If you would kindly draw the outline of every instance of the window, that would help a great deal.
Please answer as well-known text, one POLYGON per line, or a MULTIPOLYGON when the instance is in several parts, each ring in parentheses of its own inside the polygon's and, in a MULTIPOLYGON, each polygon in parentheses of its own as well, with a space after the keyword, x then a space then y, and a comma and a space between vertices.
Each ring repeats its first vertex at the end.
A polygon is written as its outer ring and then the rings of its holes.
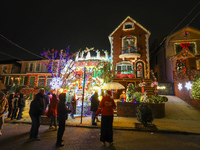
POLYGON ((29 87, 34 87, 35 83, 35 77, 30 77, 29 82, 29 87))
POLYGON ((7 72, 8 67, 7 66, 3 66, 2 74, 6 74, 7 72))
POLYGON ((25 76, 20 76, 20 85, 26 85, 27 83, 27 77, 25 76))
POLYGON ((41 63, 37 63, 36 66, 36 72, 40 72, 41 65, 39 64, 41 63))
MULTIPOLYGON (((190 51, 191 53, 196 54, 196 43, 194 42, 189 42, 185 43, 175 43, 175 46, 174 44, 176 54, 178 54, 184 49, 190 51)), ((183 54, 182 54, 183 56, 185 55, 183 54)))
POLYGON ((137 37, 132 35, 128 35, 124 37, 123 36, 122 41, 123 53, 133 53, 137 51, 137 37))
POLYGON ((5 85, 11 85, 11 77, 10 76, 6 76, 5 85))
POLYGON ((117 71, 121 71, 121 66, 117 66, 117 71))
POLYGON ((45 82, 45 76, 39 76, 38 81, 38 86, 44 86, 45 82))
POLYGON ((123 30, 133 30, 134 28, 134 23, 130 22, 128 22, 123 25, 123 30))
POLYGON ((130 65, 128 66, 127 67, 127 71, 131 71, 132 70, 132 66, 130 65))
POLYGON ((33 63, 30 63, 29 66, 29 71, 32 72, 33 72, 33 63))
POLYGON ((51 76, 47 76, 46 86, 49 87, 50 87, 50 83, 53 77, 51 76))

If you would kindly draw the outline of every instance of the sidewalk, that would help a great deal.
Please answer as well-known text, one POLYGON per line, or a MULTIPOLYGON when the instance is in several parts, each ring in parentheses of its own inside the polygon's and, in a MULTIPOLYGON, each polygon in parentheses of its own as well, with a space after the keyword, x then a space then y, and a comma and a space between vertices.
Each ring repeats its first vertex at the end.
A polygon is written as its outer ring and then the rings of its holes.
MULTIPOLYGON (((115 116, 114 118, 113 127, 114 129, 127 130, 144 131, 153 132, 164 132, 171 133, 169 132, 177 133, 198 134, 200 134, 200 110, 197 110, 179 98, 175 96, 167 96, 169 101, 165 103, 165 117, 160 119, 154 119, 153 123, 154 127, 146 128, 141 128, 139 129, 135 127, 135 124, 139 123, 136 118, 128 117, 119 117, 115 116)), ((81 121, 81 117, 79 116, 75 116, 75 120, 70 118, 66 121, 66 126, 82 127, 93 128, 100 128, 100 123, 99 121, 97 126, 92 126, 91 123, 91 116, 83 117, 82 120, 82 124, 81 121)), ((23 119, 19 120, 14 120, 6 119, 5 122, 8 123, 31 123, 31 120, 28 114, 28 109, 26 109, 23 113, 23 119)), ((100 121, 100 116, 99 119, 100 121)))

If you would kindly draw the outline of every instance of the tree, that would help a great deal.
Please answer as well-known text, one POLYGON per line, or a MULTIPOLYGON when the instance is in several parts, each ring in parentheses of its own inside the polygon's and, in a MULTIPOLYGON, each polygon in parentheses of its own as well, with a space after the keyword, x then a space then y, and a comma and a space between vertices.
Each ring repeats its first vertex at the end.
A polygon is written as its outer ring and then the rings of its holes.
POLYGON ((42 56, 48 59, 48 61, 44 63, 48 70, 51 74, 53 78, 51 82, 50 83, 53 89, 57 89, 61 87, 66 87, 68 82, 73 79, 76 75, 75 74, 74 68, 73 68, 75 63, 74 60, 74 55, 76 54, 69 55, 69 47, 65 50, 60 50, 60 52, 57 52, 59 51, 53 49, 50 51, 45 51, 42 53, 41 54, 42 56))

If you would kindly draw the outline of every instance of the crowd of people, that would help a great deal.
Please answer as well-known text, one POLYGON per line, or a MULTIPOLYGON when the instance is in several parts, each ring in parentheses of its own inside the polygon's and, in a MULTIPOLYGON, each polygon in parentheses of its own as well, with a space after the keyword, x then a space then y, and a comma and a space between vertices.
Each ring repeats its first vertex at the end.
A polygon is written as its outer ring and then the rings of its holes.
MULTIPOLYGON (((31 127, 29 140, 37 141, 41 140, 38 137, 38 133, 40 125, 40 119, 43 114, 50 118, 50 122, 49 129, 53 129, 54 128, 57 133, 57 139, 56 146, 64 146, 62 138, 65 130, 65 122, 68 118, 68 113, 72 119, 75 119, 74 115, 76 107, 76 98, 74 93, 70 91, 66 94, 67 93, 61 93, 57 96, 54 92, 50 97, 50 94, 45 93, 45 89, 41 88, 32 101, 30 107, 29 114, 32 122, 31 127), (56 125, 58 120, 58 126, 56 125)), ((113 143, 113 121, 114 109, 117 107, 111 95, 111 91, 106 91, 100 103, 99 104, 98 94, 96 91, 91 97, 91 107, 92 115, 91 119, 92 125, 97 125, 97 122, 100 122, 98 119, 98 115, 101 113, 101 131, 100 140, 104 146, 107 141, 111 146, 113 143)), ((2 135, 1 130, 3 126, 5 114, 8 112, 8 117, 12 119, 21 119, 23 110, 25 106, 25 100, 22 93, 16 93, 18 94, 11 93, 7 98, 3 92, 0 92, 0 135, 2 135)))

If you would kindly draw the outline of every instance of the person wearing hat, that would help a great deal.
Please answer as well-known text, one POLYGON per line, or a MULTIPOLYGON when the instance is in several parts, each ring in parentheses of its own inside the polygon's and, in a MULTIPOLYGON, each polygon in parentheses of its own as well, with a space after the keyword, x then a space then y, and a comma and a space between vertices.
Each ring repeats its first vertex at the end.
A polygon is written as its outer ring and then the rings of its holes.
POLYGON ((97 116, 101 111, 102 116, 101 117, 101 130, 100 141, 101 141, 104 146, 106 141, 107 142, 108 142, 110 147, 112 144, 113 146, 113 122, 114 110, 116 107, 116 105, 111 95, 111 91, 106 91, 106 92, 100 103, 99 107, 96 113, 97 116))

